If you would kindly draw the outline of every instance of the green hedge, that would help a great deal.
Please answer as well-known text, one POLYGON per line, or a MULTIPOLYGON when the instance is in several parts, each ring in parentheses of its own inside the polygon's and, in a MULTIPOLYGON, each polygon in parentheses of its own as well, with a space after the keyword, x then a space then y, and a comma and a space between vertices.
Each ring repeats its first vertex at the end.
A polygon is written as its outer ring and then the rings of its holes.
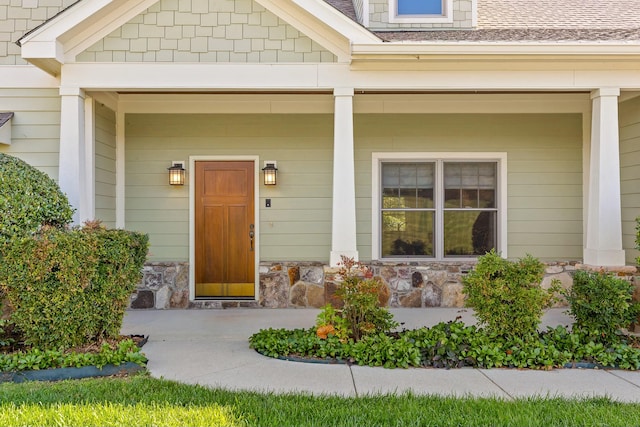
POLYGON ((8 247, 3 261, 0 265, 0 288, 5 294, 13 309, 11 320, 22 334, 26 344, 45 349, 67 348, 118 336, 128 299, 140 278, 148 247, 148 235, 120 230, 108 230, 95 224, 80 229, 64 230, 46 227, 40 233, 15 239, 8 247))
POLYGON ((19 159, 0 153, 0 247, 15 235, 36 232, 43 225, 62 226, 71 222, 73 212, 66 197, 59 189, 56 183, 46 174, 36 169, 19 159))

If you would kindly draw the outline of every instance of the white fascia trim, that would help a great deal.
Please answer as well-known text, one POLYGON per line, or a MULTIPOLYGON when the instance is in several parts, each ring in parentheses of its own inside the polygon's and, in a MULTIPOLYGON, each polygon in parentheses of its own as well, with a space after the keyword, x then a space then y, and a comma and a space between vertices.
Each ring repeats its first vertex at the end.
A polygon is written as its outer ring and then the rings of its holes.
POLYGON ((55 17, 20 40, 22 48, 22 57, 27 60, 43 58, 54 59, 61 64, 67 61, 73 61, 76 55, 158 1, 159 0, 141 0, 137 1, 123 0, 83 0, 63 13, 55 17))
POLYGON ((32 65, 18 65, 14 66, 10 65, 6 66, 0 66, 0 86, 3 88, 58 88, 60 85, 60 80, 48 73, 32 65))
POLYGON ((189 301, 195 300, 195 161, 254 161, 254 202, 255 246, 255 254, 254 259, 255 273, 254 282, 255 286, 254 291, 255 300, 259 299, 259 279, 260 243, 260 170, 259 155, 194 155, 189 157, 188 177, 189 185, 189 301))
POLYGON ((627 42, 573 43, 543 43, 525 42, 501 43, 479 42, 475 43, 441 42, 436 43, 430 42, 391 42, 378 44, 364 44, 360 43, 352 45, 352 53, 354 57, 359 56, 369 56, 382 58, 386 56, 395 59, 399 57, 416 60, 429 58, 423 58, 419 56, 440 55, 452 56, 461 55, 640 55, 640 43, 636 42, 631 43, 627 42))
MULTIPOLYGON (((381 260, 380 247, 380 226, 381 222, 380 207, 380 165, 382 161, 392 160, 397 161, 415 161, 436 159, 441 160, 492 160, 498 162, 498 205, 497 209, 498 213, 497 240, 500 255, 504 258, 508 258, 507 219, 507 175, 507 152, 372 152, 372 172, 371 176, 372 200, 372 260, 381 260)), ((461 261, 468 260, 473 260, 477 258, 453 258, 435 257, 436 261, 449 260, 461 261)), ((392 260, 402 262, 402 258, 393 258, 392 260)), ((415 261, 415 257, 404 261, 415 261)))
POLYGON ((254 0, 259 4, 337 56, 339 62, 351 62, 351 44, 354 40, 369 43, 383 43, 380 39, 374 35, 322 1, 314 0, 254 0))

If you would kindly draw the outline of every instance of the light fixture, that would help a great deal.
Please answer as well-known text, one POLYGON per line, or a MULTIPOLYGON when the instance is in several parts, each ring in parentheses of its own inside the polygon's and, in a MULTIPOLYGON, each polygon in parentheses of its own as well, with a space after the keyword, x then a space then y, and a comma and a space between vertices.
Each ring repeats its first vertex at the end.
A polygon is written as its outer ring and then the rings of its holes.
POLYGON ((262 169, 264 173, 264 185, 277 185, 277 166, 276 168, 277 163, 274 161, 265 161, 265 167, 262 169))
POLYGON ((185 181, 185 170, 183 166, 184 162, 177 162, 172 162, 172 167, 168 168, 169 174, 169 185, 184 185, 185 181))

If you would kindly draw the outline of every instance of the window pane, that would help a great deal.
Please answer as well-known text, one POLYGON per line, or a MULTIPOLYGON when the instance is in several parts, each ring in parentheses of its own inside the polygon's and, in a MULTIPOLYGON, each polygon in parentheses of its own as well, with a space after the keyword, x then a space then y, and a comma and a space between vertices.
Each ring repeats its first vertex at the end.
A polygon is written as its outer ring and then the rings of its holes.
POLYGON ((405 208, 434 208, 433 195, 434 172, 435 168, 433 163, 386 163, 382 164, 382 209, 405 208))
POLYGON ((421 256, 433 256, 433 244, 434 234, 433 229, 434 219, 434 215, 433 211, 386 211, 382 213, 382 257, 396 256, 400 257, 421 256))
POLYGON ((398 15, 408 15, 441 14, 443 13, 442 6, 442 0, 397 0, 398 9, 398 15))
POLYGON ((497 213, 494 211, 444 211, 444 252, 446 257, 455 256, 468 256, 483 255, 487 252, 496 247, 496 225, 497 213))
POLYGON ((497 174, 496 169, 498 165, 494 162, 444 162, 445 208, 496 208, 495 195, 497 184, 497 174))

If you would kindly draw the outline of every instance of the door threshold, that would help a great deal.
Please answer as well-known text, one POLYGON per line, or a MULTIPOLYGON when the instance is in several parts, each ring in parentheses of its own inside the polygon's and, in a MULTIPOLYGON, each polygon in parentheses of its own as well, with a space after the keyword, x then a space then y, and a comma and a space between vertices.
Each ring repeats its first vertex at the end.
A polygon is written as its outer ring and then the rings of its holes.
POLYGON ((257 300, 253 297, 195 297, 194 301, 255 301, 257 300))

